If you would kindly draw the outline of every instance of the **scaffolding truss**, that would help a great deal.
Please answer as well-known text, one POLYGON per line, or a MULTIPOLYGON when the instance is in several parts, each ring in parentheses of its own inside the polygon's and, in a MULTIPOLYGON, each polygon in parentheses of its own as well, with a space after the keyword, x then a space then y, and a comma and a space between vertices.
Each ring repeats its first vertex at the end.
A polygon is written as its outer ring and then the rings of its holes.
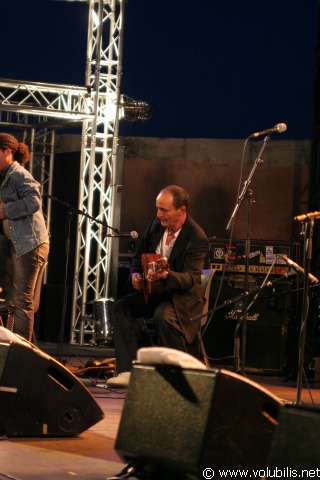
MULTIPOLYGON (((87 315, 87 305, 95 299, 112 295, 116 279, 116 272, 111 282, 112 274, 111 270, 118 256, 118 242, 108 237, 109 225, 118 225, 120 221, 121 188, 118 182, 122 177, 123 157, 119 153, 118 139, 119 123, 122 42, 123 32, 124 0, 88 0, 88 32, 85 87, 80 87, 3 79, 0 79, 0 124, 9 128, 19 128, 22 132, 22 141, 29 143, 31 154, 30 171, 41 184, 42 194, 51 195, 54 160, 55 129, 69 128, 75 125, 82 126, 82 130, 78 209, 83 212, 78 218, 75 271, 73 290, 72 313, 70 339, 71 343, 85 343, 94 333, 94 325, 91 317, 87 315)), ((51 203, 49 199, 45 213, 48 228, 50 232, 51 203)))
POLYGON ((87 337, 94 335, 94 326, 91 318, 87 314, 87 305, 97 299, 110 297, 113 288, 110 283, 111 269, 111 256, 117 257, 118 242, 107 235, 111 233, 108 226, 119 225, 121 190, 118 181, 122 167, 119 161, 118 147, 121 65, 124 2, 111 1, 90 2, 90 18, 88 36, 86 84, 91 92, 92 107, 95 114, 93 119, 85 119, 83 123, 80 172, 82 176, 79 188, 79 204, 89 216, 79 215, 78 230, 76 268, 72 314, 73 322, 71 334, 71 342, 86 343, 87 337), (97 221, 93 222, 89 217, 94 217, 97 221))

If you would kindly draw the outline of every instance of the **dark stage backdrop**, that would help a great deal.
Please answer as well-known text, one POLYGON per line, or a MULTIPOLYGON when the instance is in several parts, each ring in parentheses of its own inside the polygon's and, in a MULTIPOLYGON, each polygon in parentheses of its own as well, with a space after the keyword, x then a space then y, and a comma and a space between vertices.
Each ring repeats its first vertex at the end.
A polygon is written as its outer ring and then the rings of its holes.
MULTIPOLYGON (((36 319, 36 328, 37 338, 48 341, 58 341, 62 321, 63 309, 65 294, 67 302, 64 330, 64 338, 68 342, 71 323, 72 292, 75 258, 75 246, 77 226, 77 215, 60 202, 52 200, 52 205, 50 249, 47 282, 42 289, 40 311, 36 319), (70 250, 67 258, 67 239, 70 234, 70 250), (65 280, 67 287, 65 293, 65 280), (70 225, 70 233, 68 232, 70 225)), ((78 196, 80 165, 80 152, 71 152, 56 155, 53 180, 52 196, 73 207, 78 209, 78 196)))

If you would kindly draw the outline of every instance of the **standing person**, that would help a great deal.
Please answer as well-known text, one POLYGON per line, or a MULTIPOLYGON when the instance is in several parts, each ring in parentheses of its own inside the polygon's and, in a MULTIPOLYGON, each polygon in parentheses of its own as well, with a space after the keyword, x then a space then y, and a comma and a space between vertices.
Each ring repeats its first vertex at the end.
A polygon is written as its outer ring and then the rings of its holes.
POLYGON ((188 214, 189 204, 189 193, 175 184, 162 189, 156 199, 157 216, 150 223, 145 232, 134 256, 131 268, 132 285, 136 291, 120 299, 114 304, 112 317, 113 321, 117 376, 108 380, 107 385, 111 387, 117 386, 124 387, 129 383, 132 362, 136 357, 139 338, 144 322, 144 316, 153 317, 160 346, 177 349, 199 357, 200 353, 200 346, 197 334, 200 327, 200 321, 190 322, 190 318, 202 312, 204 302, 201 281, 201 274, 209 247, 208 239, 203 230, 188 214), (145 281, 143 277, 142 254, 154 252, 167 259, 170 268, 162 272, 148 269, 145 281), (151 297, 146 304, 143 288, 146 284, 153 286, 154 282, 162 287, 163 292, 158 296, 151 297))
POLYGON ((28 162, 30 157, 27 145, 18 141, 14 136, 6 133, 0 133, 0 217, 3 231, 10 243, 10 254, 12 261, 12 289, 11 296, 14 307, 14 332, 31 341, 34 323, 34 310, 33 301, 35 285, 40 268, 46 260, 49 252, 49 238, 42 211, 39 184, 25 168, 24 164, 28 162))

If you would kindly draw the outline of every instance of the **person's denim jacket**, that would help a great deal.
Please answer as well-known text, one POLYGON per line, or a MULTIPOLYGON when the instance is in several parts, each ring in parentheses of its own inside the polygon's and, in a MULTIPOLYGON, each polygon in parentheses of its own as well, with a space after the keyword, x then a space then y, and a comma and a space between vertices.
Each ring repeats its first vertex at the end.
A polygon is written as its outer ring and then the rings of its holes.
POLYGON ((25 168, 16 161, 14 161, 7 173, 0 188, 0 202, 4 203, 3 212, 4 216, 8 219, 8 226, 10 234, 10 238, 15 248, 15 257, 17 258, 34 249, 43 243, 48 242, 49 238, 42 211, 42 207, 40 191, 40 185, 25 168))

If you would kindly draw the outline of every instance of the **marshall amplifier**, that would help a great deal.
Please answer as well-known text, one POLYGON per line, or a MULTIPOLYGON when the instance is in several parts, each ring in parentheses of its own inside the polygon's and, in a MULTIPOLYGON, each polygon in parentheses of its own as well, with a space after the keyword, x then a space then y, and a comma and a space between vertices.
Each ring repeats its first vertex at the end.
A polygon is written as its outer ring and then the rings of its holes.
MULTIPOLYGON (((248 309, 247 316, 246 357, 245 367, 247 371, 269 374, 281 374, 285 368, 288 325, 291 317, 292 291, 291 283, 287 278, 281 279, 274 277, 276 281, 269 286, 260 291, 258 297, 248 309)), ((219 297, 217 303, 218 308, 208 321, 203 331, 203 340, 207 355, 210 357, 212 366, 234 366, 234 350, 236 329, 240 322, 244 306, 243 300, 232 301, 241 297, 244 292, 244 276, 226 273, 221 283, 221 273, 216 273, 213 278, 210 295, 209 308, 213 308, 220 289, 219 297)), ((249 291, 255 292, 248 296, 248 306, 255 296, 258 286, 253 276, 250 276, 249 291)))
MULTIPOLYGON (((298 244, 288 243, 289 242, 266 241, 250 240, 249 274, 265 274, 269 273, 273 275, 282 275, 288 273, 289 269, 282 255, 284 255, 296 261, 298 244)), ((216 239, 210 245, 210 257, 211 267, 220 272, 224 269, 229 272, 240 273, 245 273, 246 255, 244 240, 236 240, 231 243, 226 239, 216 239)))

